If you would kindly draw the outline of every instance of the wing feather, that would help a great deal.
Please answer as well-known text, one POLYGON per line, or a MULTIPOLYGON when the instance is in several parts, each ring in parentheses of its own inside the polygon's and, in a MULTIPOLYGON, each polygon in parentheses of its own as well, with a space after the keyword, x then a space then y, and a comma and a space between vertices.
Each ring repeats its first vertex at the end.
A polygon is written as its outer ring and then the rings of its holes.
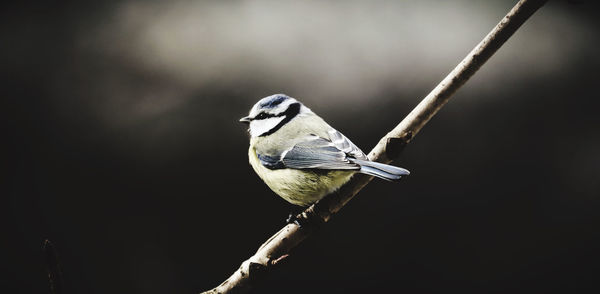
POLYGON ((291 148, 283 152, 278 156, 271 156, 263 154, 257 154, 262 165, 270 169, 292 168, 293 169, 315 169, 338 170, 359 170, 361 166, 356 163, 350 161, 347 154, 336 146, 333 142, 315 135, 311 134, 301 141, 297 143, 291 148))
POLYGON ((335 129, 331 128, 328 132, 332 143, 340 150, 344 152, 344 153, 357 159, 368 160, 367 156, 355 145, 346 137, 341 133, 335 129))
POLYGON ((294 145, 294 147, 285 153, 281 160, 285 166, 289 168, 304 169, 314 168, 315 169, 341 169, 356 170, 360 169, 360 165, 350 162, 347 158, 346 153, 339 149, 330 141, 312 134, 305 140, 294 145))
POLYGON ((371 162, 361 150, 343 135, 334 129, 328 130, 329 140, 313 134, 307 136, 290 148, 279 154, 273 155, 260 154, 257 149, 257 156, 263 166, 269 169, 282 169, 286 168, 297 169, 349 170, 353 170, 390 181, 396 181, 409 174, 408 170, 398 167, 376 162, 371 162))

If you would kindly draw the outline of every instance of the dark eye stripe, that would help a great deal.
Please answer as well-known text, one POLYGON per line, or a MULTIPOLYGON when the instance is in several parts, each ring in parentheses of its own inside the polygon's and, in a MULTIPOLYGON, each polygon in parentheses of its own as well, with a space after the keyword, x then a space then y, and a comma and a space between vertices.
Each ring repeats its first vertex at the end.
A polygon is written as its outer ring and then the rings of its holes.
POLYGON ((289 105, 287 110, 278 114, 273 114, 266 112, 262 112, 257 115, 252 119, 254 120, 261 120, 270 118, 275 117, 279 117, 288 115, 290 113, 290 109, 294 104, 298 104, 300 103, 295 103, 289 105))
POLYGON ((301 108, 301 104, 299 103, 294 103, 289 105, 286 111, 277 115, 272 115, 269 117, 278 117, 285 116, 285 118, 278 124, 274 127, 268 131, 260 135, 261 136, 266 136, 271 134, 275 132, 299 114, 301 108))
POLYGON ((261 112, 253 118, 251 119, 254 120, 262 120, 274 117, 279 117, 285 115, 285 112, 278 114, 277 115, 264 112, 261 112))
POLYGON ((274 117, 274 115, 263 112, 259 114, 253 119, 260 120, 265 119, 270 117, 274 117))

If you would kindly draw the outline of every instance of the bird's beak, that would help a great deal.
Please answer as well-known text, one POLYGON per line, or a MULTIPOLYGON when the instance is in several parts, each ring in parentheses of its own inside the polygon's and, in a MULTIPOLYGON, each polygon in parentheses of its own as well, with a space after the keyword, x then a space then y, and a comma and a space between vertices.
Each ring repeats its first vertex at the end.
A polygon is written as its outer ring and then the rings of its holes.
POLYGON ((246 117, 242 117, 239 121, 243 123, 248 124, 251 122, 251 118, 247 116, 246 117))

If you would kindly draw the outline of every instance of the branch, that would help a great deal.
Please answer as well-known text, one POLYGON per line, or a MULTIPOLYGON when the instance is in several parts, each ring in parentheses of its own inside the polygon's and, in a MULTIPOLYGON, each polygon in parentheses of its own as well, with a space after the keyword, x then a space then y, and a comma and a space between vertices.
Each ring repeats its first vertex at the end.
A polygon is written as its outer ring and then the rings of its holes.
POLYGON ((58 294, 62 293, 62 283, 62 272, 58 260, 58 256, 55 248, 53 244, 49 239, 44 239, 42 246, 42 252, 44 253, 46 261, 49 284, 51 294, 58 294))
MULTIPOLYGON (((391 162, 423 127, 449 99, 504 43, 532 14, 548 0, 520 0, 511 10, 473 50, 412 110, 404 120, 385 136, 378 143, 368 156, 371 160, 387 163, 391 162)), ((289 252, 312 233, 314 226, 305 226, 301 228, 295 224, 288 224, 264 243, 252 257, 242 263, 239 269, 220 285, 213 289, 202 293, 240 293, 247 292, 257 280, 276 264, 287 257, 289 252)), ((357 174, 345 185, 335 193, 327 196, 307 209, 298 216, 299 220, 309 223, 325 223, 364 187, 371 181, 373 177, 357 174)))

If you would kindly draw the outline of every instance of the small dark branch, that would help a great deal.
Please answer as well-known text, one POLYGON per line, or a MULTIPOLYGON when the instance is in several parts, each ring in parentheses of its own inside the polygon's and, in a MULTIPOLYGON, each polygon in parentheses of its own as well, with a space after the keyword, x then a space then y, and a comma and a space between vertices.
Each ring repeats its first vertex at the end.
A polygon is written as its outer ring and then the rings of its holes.
POLYGON ((55 248, 53 244, 50 240, 47 239, 43 241, 42 248, 42 252, 44 253, 47 267, 48 278, 49 280, 50 293, 55 294, 59 294, 63 293, 62 288, 63 290, 62 272, 58 260, 58 256, 55 248))
MULTIPOLYGON (((379 141, 368 157, 372 160, 387 163, 391 161, 399 155, 403 149, 423 127, 464 83, 472 76, 534 12, 542 6, 548 0, 521 0, 513 8, 475 48, 455 67, 408 115, 403 121, 379 141)), ((288 224, 264 243, 252 257, 242 263, 241 267, 228 279, 223 283, 215 288, 203 293, 245 293, 255 281, 262 276, 282 259, 286 257, 292 249, 309 236, 313 229, 299 226, 295 224, 288 224)), ((327 196, 305 210, 297 218, 319 223, 326 222, 373 179, 369 176, 357 174, 337 192, 327 196)))

